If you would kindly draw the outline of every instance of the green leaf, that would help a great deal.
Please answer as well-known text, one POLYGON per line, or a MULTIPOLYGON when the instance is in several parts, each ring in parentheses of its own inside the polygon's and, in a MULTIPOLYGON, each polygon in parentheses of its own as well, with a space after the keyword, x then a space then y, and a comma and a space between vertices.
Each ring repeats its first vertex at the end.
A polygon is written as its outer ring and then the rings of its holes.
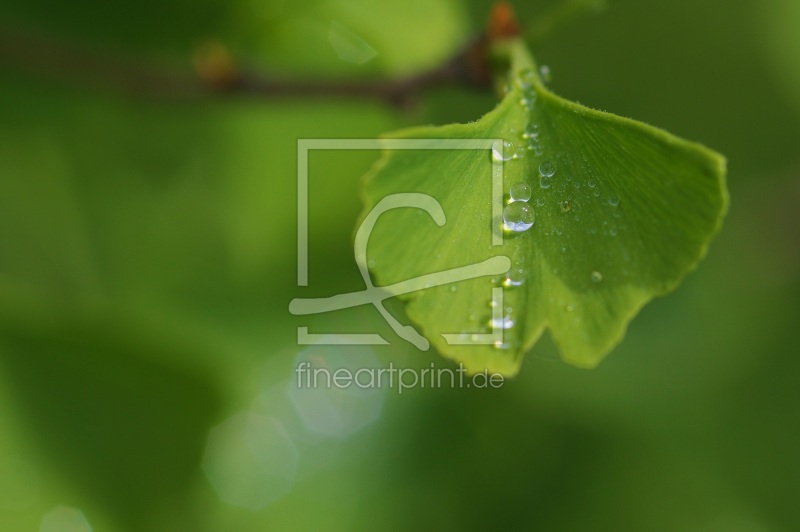
POLYGON ((504 255, 513 261, 507 276, 485 276, 405 294, 407 314, 442 355, 462 363, 470 373, 486 370, 511 375, 518 371, 524 355, 548 329, 566 362, 583 367, 594 367, 622 338, 629 322, 648 301, 673 290, 702 259, 727 210, 724 158, 711 150, 639 122, 586 108, 558 97, 547 89, 523 43, 513 40, 494 52, 505 67, 509 89, 498 106, 475 123, 408 129, 389 136, 408 139, 505 139, 514 158, 503 163, 504 204, 512 184, 528 183, 533 193, 527 205, 535 211, 535 225, 523 232, 504 231, 503 245, 492 245, 492 234, 503 222, 492 214, 492 163, 489 150, 387 150, 365 179, 363 190, 364 218, 384 196, 413 192, 428 194, 439 202, 448 220, 439 228, 422 209, 397 208, 382 214, 371 235, 367 258, 376 285, 386 285, 504 255), (450 345, 442 335, 460 333, 466 339, 493 331, 504 333, 497 345, 450 345), (497 328, 491 329, 493 288, 502 287, 503 303, 497 328), (550 178, 543 177, 540 167, 547 173, 548 164, 556 171, 550 178))

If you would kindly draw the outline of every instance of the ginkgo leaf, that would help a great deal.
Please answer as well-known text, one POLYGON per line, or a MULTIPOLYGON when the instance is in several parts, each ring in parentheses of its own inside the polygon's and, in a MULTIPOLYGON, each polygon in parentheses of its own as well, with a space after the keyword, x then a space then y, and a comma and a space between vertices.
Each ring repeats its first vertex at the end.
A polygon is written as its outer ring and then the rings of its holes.
POLYGON ((385 197, 400 193, 423 193, 437 199, 447 220, 439 227, 423 209, 397 208, 383 214, 372 231, 366 259, 376 285, 388 285, 436 272, 479 263, 497 255, 511 258, 512 267, 505 275, 487 275, 404 294, 407 314, 441 355, 462 363, 470 373, 486 370, 512 376, 518 371, 524 355, 548 329, 565 360, 577 366, 593 367, 621 340, 629 322, 648 301, 673 290, 702 259, 727 210, 724 158, 711 150, 639 122, 584 107, 558 97, 546 88, 529 53, 519 40, 508 40, 497 56, 507 64, 507 92, 498 106, 475 123, 409 129, 389 136, 404 139, 503 139, 502 150, 449 149, 387 150, 363 181, 364 217, 385 197), (502 164, 503 205, 492 205, 493 165, 502 164), (502 245, 495 238, 502 224, 502 245), (484 341, 491 333, 497 339, 489 344, 484 341), (496 215, 504 208, 504 219, 496 215))

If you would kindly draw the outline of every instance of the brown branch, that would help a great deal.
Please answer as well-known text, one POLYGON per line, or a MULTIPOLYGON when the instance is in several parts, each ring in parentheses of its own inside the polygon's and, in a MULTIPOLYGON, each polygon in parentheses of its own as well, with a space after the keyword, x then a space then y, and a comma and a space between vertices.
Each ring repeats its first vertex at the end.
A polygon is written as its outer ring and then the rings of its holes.
POLYGON ((142 63, 33 33, 0 26, 0 66, 23 70, 63 83, 84 88, 100 89, 125 94, 130 97, 174 101, 189 101, 219 97, 287 98, 292 97, 325 97, 371 99, 404 108, 414 103, 421 93, 432 88, 450 85, 485 89, 491 84, 487 62, 487 40, 482 36, 476 39, 444 63, 428 71, 398 79, 356 81, 344 80, 306 80, 272 77, 267 74, 237 66, 220 45, 210 45, 199 50, 195 57, 195 70, 186 65, 182 68, 169 68, 142 63))
POLYGON ((131 96, 158 99, 195 99, 203 95, 204 89, 200 80, 190 69, 174 70, 139 63, 132 60, 119 58, 68 42, 13 28, 0 26, 0 66, 21 70, 58 82, 83 88, 107 90, 124 93, 131 96))
MULTIPOLYGON (((371 99, 399 107, 407 107, 413 104, 423 92, 436 87, 451 86, 486 89, 491 86, 488 52, 490 42, 520 36, 521 28, 509 3, 502 0, 493 5, 486 33, 476 38, 448 60, 430 70, 403 78, 370 80, 306 80, 272 76, 267 73, 237 65, 221 44, 211 42, 196 51, 193 69, 187 60, 184 65, 170 68, 139 62, 20 29, 16 26, 0 25, 0 67, 9 67, 27 71, 68 85, 112 91, 137 98, 174 101, 190 101, 222 97, 280 98, 321 97, 371 99)), ((562 24, 591 9, 599 9, 607 0, 564 0, 528 31, 529 39, 541 39, 562 24)))

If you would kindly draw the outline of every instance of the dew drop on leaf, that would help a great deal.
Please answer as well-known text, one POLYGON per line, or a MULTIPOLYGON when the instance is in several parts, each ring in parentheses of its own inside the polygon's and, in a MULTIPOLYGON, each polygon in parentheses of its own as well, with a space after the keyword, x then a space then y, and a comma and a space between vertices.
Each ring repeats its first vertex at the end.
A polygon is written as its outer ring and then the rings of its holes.
POLYGON ((493 145, 492 152, 492 158, 496 161, 508 161, 513 157, 514 153, 514 146, 512 142, 505 140, 502 144, 502 150, 497 149, 497 147, 493 145))
POLYGON ((525 183, 518 183, 510 186, 510 198, 512 202, 519 201, 526 202, 530 200, 532 192, 530 186, 525 183))
POLYGON ((550 177, 554 175, 556 170, 555 164, 550 161, 543 161, 539 166, 539 173, 544 177, 550 177))
POLYGON ((504 316, 499 318, 492 318, 489 323, 490 327, 493 329, 509 329, 513 327, 514 323, 513 319, 508 316, 504 316))
POLYGON ((533 226, 535 219, 535 213, 533 207, 522 201, 509 204, 503 211, 503 217, 504 227, 508 230, 514 232, 523 232, 529 229, 533 226))
POLYGON ((539 70, 542 80, 546 83, 550 83, 552 80, 552 73, 548 65, 542 65, 539 70))
POLYGON ((526 68, 520 71, 518 75, 517 83, 519 87, 525 91, 527 91, 531 89, 535 80, 535 75, 532 69, 526 68))
POLYGON ((524 284, 526 279, 526 272, 524 268, 518 268, 514 269, 512 268, 507 274, 505 278, 501 284, 505 287, 513 287, 520 286, 524 284))
POLYGON ((531 123, 526 127, 525 131, 524 136, 531 139, 536 139, 539 135, 539 127, 536 123, 531 123))

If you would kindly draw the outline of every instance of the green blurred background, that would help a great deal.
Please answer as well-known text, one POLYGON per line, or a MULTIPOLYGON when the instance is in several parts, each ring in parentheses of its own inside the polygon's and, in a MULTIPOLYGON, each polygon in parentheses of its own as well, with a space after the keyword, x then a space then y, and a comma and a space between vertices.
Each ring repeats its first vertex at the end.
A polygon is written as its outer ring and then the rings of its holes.
MULTIPOLYGON (((374 310, 358 309, 301 321, 287 312, 290 299, 363 288, 351 251, 351 235, 359 211, 358 182, 378 154, 371 152, 311 154, 310 287, 296 289, 296 142, 298 138, 369 138, 408 125, 474 120, 494 106, 494 95, 461 88, 428 90, 415 108, 403 110, 361 99, 239 97, 165 101, 94 88, 80 76, 39 72, 26 63, 34 44, 0 38, 0 292, 0 531, 69 530, 67 522, 97 531, 426 530, 800 531, 800 341, 800 4, 795 0, 611 0, 606 10, 577 19, 534 47, 538 60, 553 69, 552 90, 572 100, 647 122, 714 148, 728 157, 731 212, 707 259, 672 296, 651 303, 631 324, 626 340, 594 371, 564 365, 546 340, 527 355, 520 375, 498 390, 413 389, 404 393, 333 394, 329 391, 299 399, 286 388, 301 357, 350 355, 359 364, 451 367, 442 359, 401 346, 308 353, 295 345, 297 325, 335 332, 370 328, 396 339, 374 310)), ((1 0, 0 21, 4 28, 174 70, 189 67, 193 49, 212 38, 226 44, 232 55, 253 68, 302 79, 364 79, 405 75, 439 64, 483 28, 492 3, 487 0, 315 0, 147 1, 103 4, 88 0, 1 0), (332 21, 361 37, 379 54, 362 65, 340 60, 328 39, 332 21)), ((513 3, 522 23, 535 24, 556 4, 543 1, 513 3)))

